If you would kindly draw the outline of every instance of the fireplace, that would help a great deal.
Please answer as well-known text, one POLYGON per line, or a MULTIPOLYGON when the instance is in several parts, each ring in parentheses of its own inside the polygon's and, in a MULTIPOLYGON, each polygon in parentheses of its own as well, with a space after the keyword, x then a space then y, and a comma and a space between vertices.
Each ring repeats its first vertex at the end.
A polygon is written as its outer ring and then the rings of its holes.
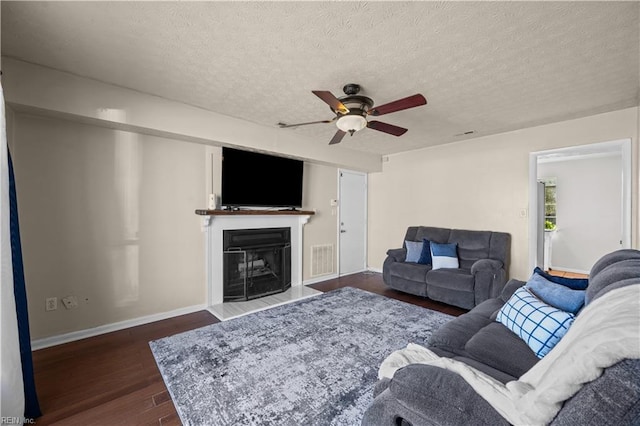
POLYGON ((309 211, 275 211, 271 210, 255 211, 197 210, 196 214, 202 216, 202 228, 205 233, 205 247, 207 302, 207 308, 215 315, 219 317, 226 317, 220 313, 223 308, 224 242, 224 231, 234 230, 288 228, 290 232, 290 274, 291 288, 301 289, 303 283, 302 240, 304 226, 315 212, 309 211))
POLYGON ((258 229, 223 230, 223 302, 244 301, 286 291, 291 285, 291 228, 261 228, 258 229))

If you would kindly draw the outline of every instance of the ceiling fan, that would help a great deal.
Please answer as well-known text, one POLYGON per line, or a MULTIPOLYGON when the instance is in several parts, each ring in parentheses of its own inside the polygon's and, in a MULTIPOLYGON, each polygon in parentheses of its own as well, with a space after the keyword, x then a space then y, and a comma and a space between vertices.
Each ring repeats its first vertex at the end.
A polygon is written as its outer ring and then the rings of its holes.
POLYGON ((345 96, 337 98, 329 91, 311 91, 329 106, 335 115, 334 119, 293 124, 277 123, 282 128, 296 127, 305 125, 336 122, 338 130, 329 143, 330 145, 340 143, 347 133, 351 135, 365 127, 396 136, 402 136, 408 129, 374 120, 368 121, 367 116, 378 116, 424 105, 428 102, 423 95, 417 94, 382 105, 374 107, 373 99, 358 94, 361 87, 357 84, 348 84, 343 87, 345 96))

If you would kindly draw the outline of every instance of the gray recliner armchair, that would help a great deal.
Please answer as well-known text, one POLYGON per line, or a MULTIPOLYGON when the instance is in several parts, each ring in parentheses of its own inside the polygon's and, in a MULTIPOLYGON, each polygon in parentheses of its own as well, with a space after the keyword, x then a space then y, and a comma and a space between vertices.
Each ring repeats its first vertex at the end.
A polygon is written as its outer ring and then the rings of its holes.
MULTIPOLYGON (((391 379, 381 379, 374 388, 374 400, 365 413, 362 422, 363 426, 503 425, 508 426, 508 422, 459 375, 454 372, 430 365, 410 364, 397 371, 391 379)), ((539 359, 524 341, 495 319, 498 312, 516 290, 526 283, 512 278, 498 297, 485 301, 475 308, 445 324, 430 337, 426 346, 441 357, 450 358, 469 365, 503 383, 516 380, 537 364, 539 359)), ((583 385, 573 396, 568 399, 550 423, 555 426, 584 425, 640 425, 640 359, 627 358, 605 369, 600 377, 583 385)), ((605 255, 591 269, 585 301, 587 305, 610 291, 624 287, 640 285, 640 250, 624 249, 605 255)), ((600 326, 606 326, 608 317, 603 316, 600 326)), ((575 363, 585 363, 579 357, 575 363)))

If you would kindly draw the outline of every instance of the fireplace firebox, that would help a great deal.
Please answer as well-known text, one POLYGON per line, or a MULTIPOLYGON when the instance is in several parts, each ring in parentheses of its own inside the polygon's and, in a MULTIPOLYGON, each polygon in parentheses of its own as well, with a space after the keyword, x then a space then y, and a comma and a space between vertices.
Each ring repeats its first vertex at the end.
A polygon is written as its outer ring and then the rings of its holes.
POLYGON ((291 285, 291 228, 263 228, 255 229, 223 230, 223 302, 244 301, 286 291, 291 285))

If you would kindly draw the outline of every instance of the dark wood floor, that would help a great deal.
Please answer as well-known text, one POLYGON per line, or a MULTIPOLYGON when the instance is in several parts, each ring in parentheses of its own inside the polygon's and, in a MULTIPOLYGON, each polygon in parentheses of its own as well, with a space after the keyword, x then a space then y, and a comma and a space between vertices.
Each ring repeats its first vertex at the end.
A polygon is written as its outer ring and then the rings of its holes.
MULTIPOLYGON (((58 424, 71 425, 114 425, 119 424, 152 425, 180 425, 179 419, 148 345, 149 341, 219 322, 216 318, 207 311, 198 312, 36 351, 33 354, 36 384, 43 416, 36 421, 38 425, 58 424)), ((347 286, 355 287, 453 315, 459 315, 465 312, 461 309, 389 289, 383 284, 380 273, 360 273, 311 285, 310 286, 324 292, 347 286)))
POLYGON ((383 283, 381 274, 377 273, 366 272, 351 275, 310 285, 311 287, 324 292, 347 286, 358 288, 389 297, 395 299, 400 300, 434 310, 456 316, 466 312, 466 310, 427 299, 394 290, 388 287, 383 283))
POLYGON ((545 271, 551 275, 567 278, 580 278, 580 279, 589 277, 588 275, 579 273, 569 272, 559 270, 555 270, 549 269, 550 270, 545 271))

